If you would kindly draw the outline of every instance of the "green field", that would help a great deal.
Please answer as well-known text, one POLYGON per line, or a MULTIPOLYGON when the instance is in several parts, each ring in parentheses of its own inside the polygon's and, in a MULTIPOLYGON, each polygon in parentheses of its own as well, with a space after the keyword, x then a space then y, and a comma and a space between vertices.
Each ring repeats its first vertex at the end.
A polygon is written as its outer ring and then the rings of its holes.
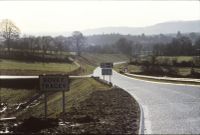
POLYGON ((98 54, 88 53, 84 53, 82 56, 88 60, 92 63, 96 64, 97 65, 98 65, 102 62, 114 62, 125 61, 129 59, 124 55, 120 54, 98 54))
MULTIPOLYGON (((31 62, 26 62, 14 60, 0 59, 0 61, 1 67, 0 65, 1 74, 8 75, 35 75, 47 73, 67 73, 72 71, 78 68, 78 67, 76 64, 72 63, 53 63, 31 62)), ((119 54, 93 54, 85 53, 80 57, 76 58, 78 63, 81 65, 82 71, 80 74, 82 75, 91 74, 96 67, 102 62, 114 62, 127 60, 127 57, 123 55, 119 54)), ((69 54, 64 54, 67 55, 69 54)))
POLYGON ((38 74, 52 72, 57 73, 55 72, 62 73, 67 73, 74 70, 78 68, 78 66, 73 63, 51 63, 33 62, 26 62, 11 60, 0 59, 0 66, 1 74, 5 74, 3 73, 6 72, 6 74, 10 74, 8 73, 15 74, 34 74, 34 73, 38 74))
POLYGON ((188 61, 192 61, 193 57, 194 56, 159 56, 157 57, 158 61, 159 61, 167 59, 171 60, 176 59, 177 59, 177 62, 188 61))

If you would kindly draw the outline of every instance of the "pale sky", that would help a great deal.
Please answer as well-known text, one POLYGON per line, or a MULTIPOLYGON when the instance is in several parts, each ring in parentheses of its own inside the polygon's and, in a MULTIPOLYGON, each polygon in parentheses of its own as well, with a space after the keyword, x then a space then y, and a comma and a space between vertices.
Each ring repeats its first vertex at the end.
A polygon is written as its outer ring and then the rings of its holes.
POLYGON ((32 33, 67 32, 76 30, 80 30, 103 27, 112 26, 118 26, 139 27, 152 25, 158 23, 169 21, 194 20, 200 20, 200 1, 187 1, 0 1, 0 19, 11 19, 21 29, 22 33, 32 33))

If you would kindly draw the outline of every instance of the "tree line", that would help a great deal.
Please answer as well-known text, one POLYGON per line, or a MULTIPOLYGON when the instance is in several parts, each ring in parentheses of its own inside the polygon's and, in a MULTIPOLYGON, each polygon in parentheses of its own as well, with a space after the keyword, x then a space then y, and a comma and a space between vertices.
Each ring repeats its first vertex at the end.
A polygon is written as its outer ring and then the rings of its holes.
POLYGON ((115 43, 103 45, 96 45, 90 46, 86 49, 88 52, 113 53, 122 53, 128 56, 129 57, 137 57, 140 55, 146 55, 165 56, 198 56, 200 52, 200 35, 198 36, 194 33, 189 36, 182 34, 179 31, 176 36, 172 38, 171 39, 170 41, 166 42, 161 42, 161 41, 153 43, 148 43, 150 44, 145 43, 135 40, 131 40, 127 38, 126 37, 126 36, 119 38, 115 43), (194 36, 193 37, 191 40, 190 36, 194 36))
POLYGON ((71 36, 67 37, 61 36, 54 37, 50 36, 30 36, 24 35, 20 37, 21 31, 11 20, 5 19, 0 22, 0 38, 2 41, 0 44, 1 55, 5 54, 3 55, 9 56, 21 53, 21 54, 25 53, 31 55, 37 55, 38 53, 42 54, 43 59, 47 54, 62 54, 63 52, 76 51, 77 55, 81 55, 81 49, 83 45, 84 43, 85 45, 85 38, 82 33, 78 31, 74 31, 71 36))
POLYGON ((170 43, 166 44, 159 43, 154 45, 153 48, 153 54, 157 56, 198 56, 200 52, 199 53, 200 49, 200 37, 196 40, 194 44, 193 45, 191 41, 188 37, 184 36, 176 36, 178 37, 174 38, 173 39, 170 43))
POLYGON ((11 50, 19 50, 33 55, 40 52, 44 58, 47 53, 63 54, 63 52, 76 51, 77 55, 81 56, 81 52, 102 53, 122 53, 126 55, 131 59, 133 57, 137 57, 144 54, 149 55, 149 54, 159 56, 192 56, 199 55, 200 43, 200 35, 196 33, 182 34, 179 32, 174 36, 165 35, 161 34, 159 35, 147 36, 144 34, 136 36, 128 35, 123 36, 119 34, 104 34, 100 36, 96 35, 85 37, 82 33, 78 31, 74 31, 71 36, 67 37, 61 36, 54 37, 48 36, 27 36, 25 35, 20 37, 20 30, 11 20, 5 19, 0 22, 0 36, 3 41, 0 46, 2 51, 6 52, 8 56, 11 55, 11 50), (92 44, 93 43, 98 43, 102 45, 92 44))

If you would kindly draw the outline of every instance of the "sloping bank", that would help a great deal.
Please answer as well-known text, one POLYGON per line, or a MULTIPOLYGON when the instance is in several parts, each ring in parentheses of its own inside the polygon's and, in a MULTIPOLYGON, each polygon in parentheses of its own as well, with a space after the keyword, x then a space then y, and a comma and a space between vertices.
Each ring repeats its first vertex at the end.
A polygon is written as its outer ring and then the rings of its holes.
POLYGON ((123 89, 111 87, 101 82, 99 82, 92 78, 87 78, 83 79, 76 79, 71 81, 70 91, 66 93, 66 113, 62 114, 61 102, 62 96, 62 92, 54 93, 49 93, 48 98, 48 117, 52 119, 43 120, 42 117, 44 112, 43 108, 44 108, 42 99, 34 106, 21 111, 16 114, 17 118, 17 122, 10 124, 9 130, 18 133, 38 133, 75 134, 134 134, 138 133, 139 125, 139 120, 140 114, 138 105, 134 99, 126 92, 123 89), (14 124, 19 126, 12 126, 14 124))

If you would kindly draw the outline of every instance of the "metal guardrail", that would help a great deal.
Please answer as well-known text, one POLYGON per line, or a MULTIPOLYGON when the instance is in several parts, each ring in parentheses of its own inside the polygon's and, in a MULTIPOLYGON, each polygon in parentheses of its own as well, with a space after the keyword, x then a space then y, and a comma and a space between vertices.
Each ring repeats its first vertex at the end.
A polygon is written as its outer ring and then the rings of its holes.
MULTIPOLYGON (((2 75, 1 77, 0 75, 0 80, 5 79, 39 79, 39 76, 12 76, 2 75)), ((88 78, 92 76, 93 75, 85 75, 81 76, 69 76, 69 78, 88 78)))
MULTIPOLYGON (((23 89, 39 89, 39 76, 0 76, 0 86, 3 88, 8 88, 23 89)), ((91 75, 86 75, 82 76, 69 76, 70 79, 89 78, 93 76, 91 75)))
POLYGON ((16 119, 16 117, 10 117, 8 118, 0 118, 0 122, 7 121, 15 121, 16 119))

